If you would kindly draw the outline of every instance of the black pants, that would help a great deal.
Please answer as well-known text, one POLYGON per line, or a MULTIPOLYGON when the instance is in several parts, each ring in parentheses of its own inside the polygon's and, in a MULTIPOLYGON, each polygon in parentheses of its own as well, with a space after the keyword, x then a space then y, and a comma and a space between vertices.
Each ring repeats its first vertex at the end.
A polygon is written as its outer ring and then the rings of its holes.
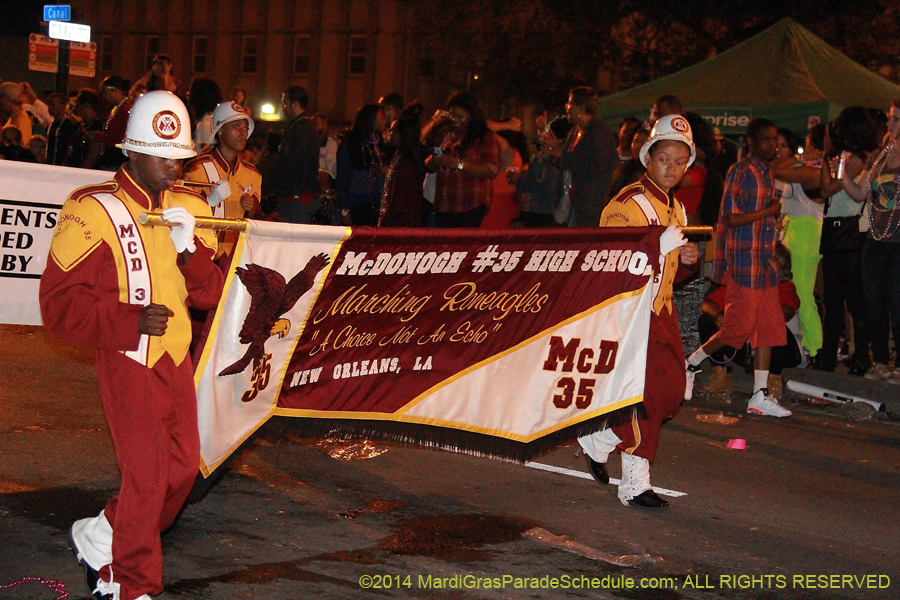
MULTIPOLYGON (((802 357, 800 348, 791 332, 786 328, 787 345, 772 348, 772 354, 769 368, 769 372, 779 376, 785 368, 792 368, 800 364, 802 357)), ((726 346, 710 355, 711 363, 719 365, 743 364, 749 357, 746 343, 741 349, 726 346)), ((702 313, 697 321, 701 344, 705 344, 718 330, 713 316, 702 313)))
POLYGON ((479 228, 489 208, 483 205, 475 208, 464 213, 435 212, 435 225, 439 228, 479 228))
POLYGON ((361 204, 350 208, 351 214, 351 218, 353 226, 369 226, 373 227, 377 226, 379 215, 380 207, 372 204, 361 204))
POLYGON ((863 277, 872 346, 872 358, 874 362, 886 364, 889 359, 889 336, 892 332, 896 345, 900 339, 900 243, 880 242, 870 238, 866 238, 863 251, 863 277))
POLYGON ((522 212, 519 217, 513 219, 511 226, 514 227, 528 228, 551 227, 556 226, 554 222, 552 214, 544 214, 529 212, 522 212))
POLYGON ((822 369, 834 370, 837 362, 838 341, 844 329, 845 305, 853 320, 855 358, 868 365, 868 350, 870 338, 867 316, 866 302, 862 274, 862 255, 860 251, 828 252, 823 254, 822 262, 824 286, 824 300, 825 316, 823 326, 823 345, 818 355, 822 369))

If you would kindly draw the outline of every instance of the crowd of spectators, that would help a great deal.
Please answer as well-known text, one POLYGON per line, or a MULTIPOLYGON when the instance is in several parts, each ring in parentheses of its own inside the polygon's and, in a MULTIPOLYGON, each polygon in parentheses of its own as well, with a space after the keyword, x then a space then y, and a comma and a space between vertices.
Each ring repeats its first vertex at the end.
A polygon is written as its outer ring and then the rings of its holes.
MULTIPOLYGON (((532 139, 526 138, 520 119, 491 120, 471 92, 457 92, 429 119, 418 101, 406 105, 399 94, 390 93, 360 108, 352 124, 340 132, 326 115, 310 113, 307 91, 297 86, 286 88, 283 95, 284 127, 256 131, 243 142, 240 158, 261 173, 261 184, 252 193, 256 207, 249 216, 290 222, 353 226, 522 228, 533 227, 594 227, 609 200, 641 179, 645 170, 639 155, 655 120, 667 115, 683 115, 691 125, 697 156, 674 192, 690 225, 714 225, 722 221, 723 191, 732 167, 747 151, 729 154, 722 137, 698 115, 685 110, 675 95, 661 96, 651 107, 648 121, 626 116, 615 131, 595 115, 596 95, 590 87, 574 87, 556 119, 545 111, 535 119, 532 139)), ((792 330, 802 349, 799 365, 834 371, 842 360, 851 374, 900 384, 900 365, 895 365, 889 341, 900 336, 900 166, 900 105, 897 101, 887 115, 878 108, 849 107, 832 123, 814 125, 799 144, 794 132, 778 127, 774 153, 758 171, 773 181, 772 215, 777 241, 790 256, 793 288, 800 303, 785 320, 796 322, 792 330)), ((49 92, 39 97, 27 82, 0 84, 1 159, 115 171, 128 159, 119 148, 134 98, 153 90, 180 91, 170 58, 157 54, 148 73, 132 84, 118 75, 105 78, 96 89, 81 89, 68 98, 49 92)), ((703 274, 677 286, 673 296, 686 354, 695 354, 727 310, 703 274)), ((213 113, 225 102, 252 117, 245 89, 234 87, 229 101, 213 79, 195 77, 185 93, 196 150, 210 154, 216 146, 213 113)), ((708 390, 727 389, 729 364, 714 364, 708 390)), ((778 390, 779 381, 768 381, 769 388, 778 390)), ((715 349, 719 362, 727 352, 715 349)), ((699 243, 701 261, 707 249, 699 243)))

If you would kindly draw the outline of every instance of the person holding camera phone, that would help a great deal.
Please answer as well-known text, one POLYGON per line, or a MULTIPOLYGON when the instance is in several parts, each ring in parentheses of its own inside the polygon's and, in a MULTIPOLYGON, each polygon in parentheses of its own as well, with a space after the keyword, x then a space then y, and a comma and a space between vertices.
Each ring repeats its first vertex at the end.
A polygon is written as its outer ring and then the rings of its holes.
POLYGON ((872 357, 874 364, 864 377, 868 379, 900 385, 900 366, 889 367, 889 336, 892 331, 895 342, 900 338, 900 182, 900 142, 900 100, 895 100, 890 108, 887 133, 880 151, 873 154, 857 182, 845 176, 842 180, 843 189, 855 202, 865 202, 864 212, 870 224, 863 249, 863 280, 866 296, 868 319, 872 336, 872 357))
POLYGON ((463 227, 479 227, 490 206, 492 195, 492 181, 500 171, 500 144, 488 127, 486 120, 474 97, 467 92, 459 92, 452 95, 448 101, 448 110, 453 123, 439 144, 435 145, 432 154, 426 159, 425 166, 428 172, 437 174, 435 193, 435 225, 442 228, 463 227))
POLYGON ((571 172, 571 216, 569 224, 578 227, 596 227, 608 199, 607 195, 614 172, 619 163, 616 139, 608 125, 601 119, 595 118, 597 93, 590 87, 576 87, 571 89, 566 107, 566 117, 574 126, 562 143, 551 131, 541 135, 542 142, 546 145, 549 153, 558 159, 561 169, 571 172))
POLYGON ((165 54, 156 54, 152 60, 150 72, 140 79, 132 86, 131 90, 144 89, 146 92, 158 90, 162 90, 175 93, 177 89, 178 84, 172 73, 173 64, 169 56, 165 54))
POLYGON ((870 154, 878 145, 878 135, 866 109, 861 107, 848 107, 825 129, 824 154, 826 158, 820 168, 820 186, 822 194, 826 199, 821 244, 825 315, 823 323, 823 343, 814 366, 819 370, 834 371, 837 365, 839 339, 845 328, 845 308, 852 318, 854 351, 848 362, 848 373, 862 377, 870 369, 869 346, 870 339, 862 270, 862 251, 864 239, 861 222, 863 204, 855 201, 843 189, 842 178, 835 177, 840 159, 844 162, 844 177, 858 181, 870 154))

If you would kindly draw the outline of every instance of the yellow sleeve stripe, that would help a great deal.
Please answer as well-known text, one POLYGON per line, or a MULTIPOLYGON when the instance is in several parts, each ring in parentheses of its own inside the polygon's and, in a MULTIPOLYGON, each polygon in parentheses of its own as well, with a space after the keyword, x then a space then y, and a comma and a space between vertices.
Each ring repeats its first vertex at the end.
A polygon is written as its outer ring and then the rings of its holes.
POLYGON ((50 255, 54 261, 64 272, 68 272, 79 265, 85 259, 102 243, 102 239, 98 238, 96 242, 85 250, 82 254, 74 258, 68 265, 63 262, 57 254, 52 246, 51 247, 50 255))

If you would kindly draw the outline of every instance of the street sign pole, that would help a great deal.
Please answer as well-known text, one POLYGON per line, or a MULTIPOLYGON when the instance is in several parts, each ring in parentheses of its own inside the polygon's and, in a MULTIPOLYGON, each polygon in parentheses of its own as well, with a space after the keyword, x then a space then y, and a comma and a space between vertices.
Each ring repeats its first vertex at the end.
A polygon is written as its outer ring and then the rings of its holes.
MULTIPOLYGON (((48 33, 50 38, 59 39, 59 53, 57 77, 57 91, 67 97, 70 57, 70 41, 76 41, 84 43, 90 43, 90 26, 82 24, 51 20, 48 23, 48 33)), ((65 5, 47 7, 53 9, 59 9, 64 7, 65 5)), ((63 16, 68 19, 71 15, 65 10, 63 16)))
MULTIPOLYGON (((56 91, 61 94, 68 99, 68 88, 70 53, 70 41, 68 41, 68 36, 60 36, 53 33, 53 25, 48 23, 48 33, 51 38, 58 38, 58 53, 56 85, 56 91)), ((43 10, 43 15, 44 21, 68 22, 71 18, 71 5, 44 5, 43 10)))
POLYGON ((70 48, 70 41, 60 39, 58 53, 58 66, 56 82, 56 92, 62 94, 64 98, 68 98, 68 91, 70 48))

